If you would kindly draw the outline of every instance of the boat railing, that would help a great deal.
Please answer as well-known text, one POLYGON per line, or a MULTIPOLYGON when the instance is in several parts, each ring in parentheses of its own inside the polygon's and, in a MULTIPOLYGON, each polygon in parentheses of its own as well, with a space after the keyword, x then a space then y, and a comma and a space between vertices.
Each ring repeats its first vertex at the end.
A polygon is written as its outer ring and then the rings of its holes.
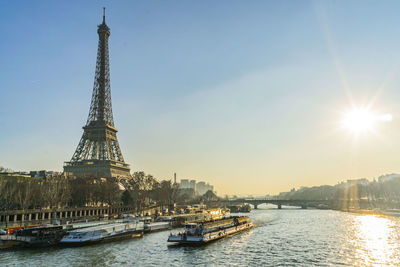
POLYGON ((30 242, 35 239, 36 239, 35 237, 27 236, 23 236, 7 235, 2 235, 1 237, 0 235, 0 239, 4 241, 17 241, 30 242))

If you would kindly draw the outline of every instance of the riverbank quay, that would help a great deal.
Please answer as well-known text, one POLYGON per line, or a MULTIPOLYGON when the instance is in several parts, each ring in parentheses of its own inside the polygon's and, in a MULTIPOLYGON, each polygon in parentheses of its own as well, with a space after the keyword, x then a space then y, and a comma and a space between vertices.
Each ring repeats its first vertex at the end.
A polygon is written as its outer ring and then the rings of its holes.
POLYGON ((352 213, 355 213, 365 215, 372 215, 391 216, 400 216, 400 209, 372 209, 374 210, 368 209, 341 209, 340 211, 352 213))
POLYGON ((57 222, 61 224, 78 220, 94 220, 107 217, 117 216, 124 213, 131 213, 136 211, 130 207, 123 207, 119 206, 115 207, 109 206, 111 207, 77 207, 73 208, 51 209, 40 209, 22 210, 0 211, 0 226, 3 227, 15 226, 32 224, 49 223, 51 224, 57 222))
POLYGON ((124 214, 138 214, 142 216, 148 215, 149 216, 155 216, 161 208, 160 206, 152 206, 144 208, 139 211, 133 207, 113 206, 106 207, 81 207, 50 209, 38 209, 20 210, 0 211, 0 228, 15 226, 23 226, 35 224, 61 224, 72 223, 78 221, 87 221, 102 220, 110 218, 117 218, 124 214))

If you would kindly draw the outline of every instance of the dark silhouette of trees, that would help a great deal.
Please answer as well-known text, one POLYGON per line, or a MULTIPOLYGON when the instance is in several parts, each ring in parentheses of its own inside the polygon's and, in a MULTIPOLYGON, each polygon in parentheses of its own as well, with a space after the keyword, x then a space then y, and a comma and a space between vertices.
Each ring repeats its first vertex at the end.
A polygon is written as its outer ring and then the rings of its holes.
MULTIPOLYGON (((125 188, 130 195, 130 201, 135 204, 133 206, 140 210, 144 207, 150 205, 153 200, 154 195, 154 191, 159 185, 158 181, 151 175, 147 175, 143 172, 135 172, 132 174, 132 178, 124 180, 123 184, 125 188)), ((127 199, 126 195, 124 199, 127 199)))
POLYGON ((218 196, 211 190, 209 190, 202 196, 201 197, 201 198, 204 202, 217 201, 219 200, 218 196))
POLYGON ((43 207, 55 208, 67 206, 71 196, 68 180, 63 176, 40 178, 34 178, 19 176, 0 176, 0 206, 2 210, 21 209, 31 209, 43 207))
POLYGON ((121 203, 121 190, 119 186, 118 180, 115 178, 103 178, 82 177, 78 177, 74 178, 69 178, 69 182, 71 190, 70 206, 102 206, 117 205, 121 203))
POLYGON ((330 200, 335 207, 344 209, 353 208, 400 208, 400 175, 391 174, 379 177, 378 180, 369 181, 366 179, 349 180, 338 184, 334 186, 327 185, 311 187, 303 187, 297 190, 292 190, 289 192, 281 192, 278 197, 280 199, 305 200, 330 200))
POLYGON ((117 179, 112 177, 113 178, 102 178, 99 183, 98 189, 99 189, 98 193, 101 197, 99 202, 103 205, 117 205, 121 204, 121 196, 122 194, 117 179))
POLYGON ((143 172, 136 172, 132 174, 132 178, 121 181, 126 190, 122 195, 122 201, 127 204, 135 207, 139 210, 141 210, 145 207, 150 206, 154 204, 161 205, 168 205, 173 203, 177 201, 177 188, 173 186, 172 181, 170 180, 163 180, 159 182, 151 175, 147 175, 143 172))
POLYGON ((17 182, 14 177, 1 177, 0 182, 0 206, 2 210, 6 210, 17 209, 18 207, 17 200, 15 196, 18 189, 18 185, 17 182))
POLYGON ((26 209, 74 207, 91 206, 105 206, 124 205, 133 207, 140 211, 146 207, 157 205, 169 205, 177 201, 182 200, 177 186, 172 184, 171 180, 165 180, 159 181, 152 176, 143 172, 134 172, 131 177, 123 179, 109 178, 100 178, 87 176, 75 177, 65 177, 64 175, 50 176, 43 178, 38 178, 28 177, 16 174, 0 174, 0 210, 26 209))
POLYGON ((75 178, 71 178, 69 182, 71 187, 71 191, 70 206, 84 206, 89 202, 91 202, 91 186, 90 179, 83 177, 79 177, 75 178))
POLYGON ((168 205, 172 203, 173 201, 172 196, 173 198, 173 189, 171 180, 164 180, 162 181, 161 181, 158 188, 155 188, 155 199, 162 205, 168 205))
POLYGON ((46 208, 58 208, 70 206, 89 206, 112 205, 117 205, 121 203, 121 191, 118 182, 115 178, 89 178, 85 177, 75 178, 69 178, 62 175, 57 176, 51 176, 44 178, 35 178, 19 176, 0 176, 0 206, 1 210, 23 209, 46 208))
POLYGON ((124 206, 134 206, 135 204, 134 200, 128 190, 126 190, 122 193, 121 198, 121 200, 124 206))
POLYGON ((68 180, 69 179, 61 175, 59 176, 49 177, 45 178, 42 184, 42 189, 44 204, 50 208, 66 207, 67 206, 71 196, 70 185, 68 180))

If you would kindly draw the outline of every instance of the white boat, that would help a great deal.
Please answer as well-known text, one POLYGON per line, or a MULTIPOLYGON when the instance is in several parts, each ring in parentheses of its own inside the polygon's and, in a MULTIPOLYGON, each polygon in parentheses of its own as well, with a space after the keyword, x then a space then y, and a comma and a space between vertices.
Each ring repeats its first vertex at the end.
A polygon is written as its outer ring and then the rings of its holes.
POLYGON ((134 222, 138 221, 138 220, 132 217, 126 217, 122 219, 96 221, 76 222, 64 224, 62 228, 68 231, 74 230, 82 228, 85 228, 97 226, 111 224, 119 223, 134 222))
POLYGON ((63 229, 69 231, 82 228, 86 228, 91 227, 103 225, 114 223, 114 221, 93 221, 89 222, 85 222, 71 223, 63 225, 63 229))
POLYGON ((137 222, 131 221, 124 223, 116 223, 96 226, 78 229, 71 231, 60 240, 60 245, 69 246, 75 246, 84 245, 102 242, 107 241, 111 241, 135 237, 139 237, 143 235, 144 226, 143 222, 137 222))
POLYGON ((144 231, 147 232, 152 232, 165 230, 170 229, 172 228, 169 222, 154 222, 150 223, 145 223, 144 227, 144 231))
POLYGON ((172 242, 180 244, 203 244, 232 235, 251 228, 254 226, 249 217, 247 216, 234 216, 210 222, 194 223, 189 223, 185 225, 185 232, 176 234, 170 234, 167 242, 172 242))

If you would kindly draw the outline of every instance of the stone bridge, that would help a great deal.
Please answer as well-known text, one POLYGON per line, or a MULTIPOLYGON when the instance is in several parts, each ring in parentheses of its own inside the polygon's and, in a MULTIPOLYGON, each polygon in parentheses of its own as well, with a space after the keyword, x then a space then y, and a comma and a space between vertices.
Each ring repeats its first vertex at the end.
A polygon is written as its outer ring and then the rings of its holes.
POLYGON ((278 209, 281 209, 283 205, 286 206, 291 206, 302 207, 300 208, 305 209, 308 207, 318 208, 322 209, 326 209, 331 208, 332 204, 330 200, 295 200, 289 199, 291 200, 271 199, 235 199, 233 200, 222 200, 222 203, 228 206, 230 205, 243 204, 250 204, 254 206, 254 209, 257 209, 259 205, 264 204, 272 204, 277 205, 278 209))

